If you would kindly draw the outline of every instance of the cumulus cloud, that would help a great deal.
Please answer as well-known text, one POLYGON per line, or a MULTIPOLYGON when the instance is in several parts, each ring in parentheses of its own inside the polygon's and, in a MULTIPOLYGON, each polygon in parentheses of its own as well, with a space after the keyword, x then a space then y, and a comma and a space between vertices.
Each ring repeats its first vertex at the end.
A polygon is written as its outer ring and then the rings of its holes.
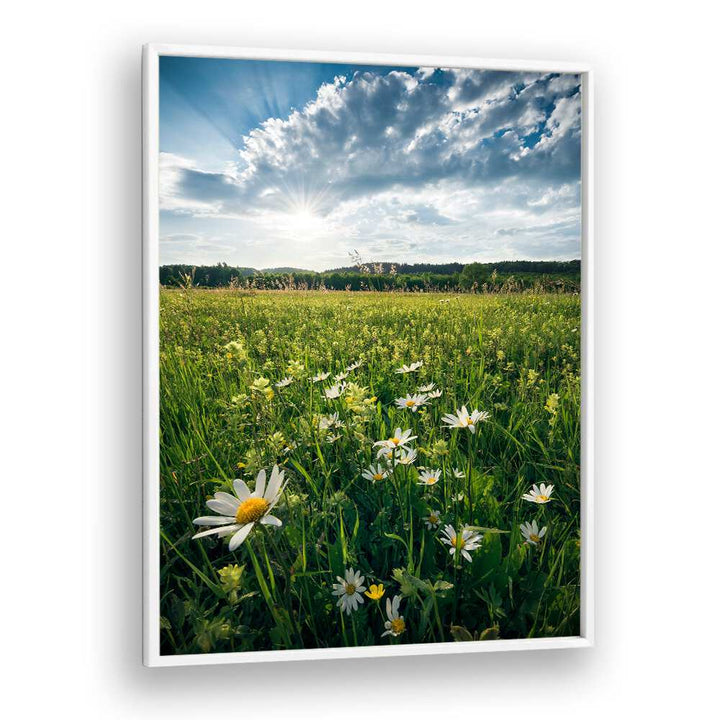
MULTIPOLYGON (((161 208, 172 213, 206 217, 251 219, 283 236, 283 216, 315 218, 323 227, 309 228, 317 237, 353 241, 366 236, 370 248, 380 235, 404 244, 408 233, 415 235, 416 250, 422 251, 423 233, 438 238, 438 232, 455 232, 460 241, 466 233, 469 243, 510 243, 511 229, 528 228, 524 235, 530 244, 553 238, 552 230, 532 232, 530 219, 547 215, 547 228, 566 228, 556 236, 565 256, 579 253, 580 96, 578 76, 457 69, 422 68, 415 71, 360 72, 320 85, 313 100, 283 118, 268 118, 243 137, 237 160, 221 171, 207 171, 190 159, 162 153, 160 170, 161 208)), ((504 255, 516 252, 509 244, 504 255)))

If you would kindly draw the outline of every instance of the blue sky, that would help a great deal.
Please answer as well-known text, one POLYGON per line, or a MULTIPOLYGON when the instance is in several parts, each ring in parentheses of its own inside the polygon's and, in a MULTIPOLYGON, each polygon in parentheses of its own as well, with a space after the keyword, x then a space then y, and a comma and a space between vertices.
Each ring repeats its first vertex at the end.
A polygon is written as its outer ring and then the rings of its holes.
POLYGON ((162 57, 160 63, 160 263, 214 264, 218 262, 259 268, 289 266, 318 270, 347 265, 350 251, 357 250, 366 262, 463 262, 508 259, 568 259, 580 257, 581 229, 580 184, 580 82, 578 76, 443 68, 391 67, 196 58, 162 57))

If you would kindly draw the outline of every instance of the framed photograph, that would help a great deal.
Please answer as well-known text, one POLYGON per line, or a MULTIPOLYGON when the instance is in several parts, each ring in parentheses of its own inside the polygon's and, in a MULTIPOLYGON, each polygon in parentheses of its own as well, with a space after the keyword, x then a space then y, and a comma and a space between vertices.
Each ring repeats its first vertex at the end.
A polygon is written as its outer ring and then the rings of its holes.
POLYGON ((585 65, 456 57, 409 56, 152 45, 144 47, 144 663, 153 666, 582 647, 593 644, 593 245, 592 74, 585 65))

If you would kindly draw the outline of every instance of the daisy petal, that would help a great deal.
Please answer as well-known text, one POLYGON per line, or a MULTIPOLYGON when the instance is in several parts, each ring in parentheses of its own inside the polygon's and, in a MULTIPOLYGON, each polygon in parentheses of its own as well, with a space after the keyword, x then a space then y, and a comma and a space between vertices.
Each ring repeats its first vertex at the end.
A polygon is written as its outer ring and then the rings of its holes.
POLYGON ((220 515, 218 516, 205 516, 199 517, 193 520, 193 524, 203 526, 215 526, 232 524, 236 521, 234 516, 226 516, 220 515))
POLYGON ((272 515, 265 515, 260 521, 261 524, 277 526, 278 527, 282 526, 282 521, 278 518, 272 515))
POLYGON ((239 501, 244 501, 250 497, 251 495, 250 491, 246 483, 241 479, 235 479, 233 483, 234 490, 238 497, 239 501))
POLYGON ((272 471, 270 480, 265 493, 265 498, 268 502, 273 503, 276 501, 279 489, 282 482, 284 473, 279 471, 277 465, 274 465, 272 471))
POLYGON ((255 489, 253 493, 253 497, 264 497, 265 488, 266 482, 266 473, 265 469, 261 469, 258 474, 256 480, 255 489))
POLYGON ((216 534, 219 536, 223 536, 229 534, 229 532, 240 527, 241 526, 236 525, 226 526, 214 528, 200 532, 194 535, 193 538, 194 539, 211 535, 216 534))
POLYGON ((241 527, 233 536, 231 540, 229 545, 229 549, 231 552, 238 548, 244 541, 253 527, 255 523, 248 523, 241 527))
POLYGON ((238 504, 233 505, 229 500, 215 498, 207 501, 205 506, 221 515, 230 515, 234 516, 237 510, 238 504))

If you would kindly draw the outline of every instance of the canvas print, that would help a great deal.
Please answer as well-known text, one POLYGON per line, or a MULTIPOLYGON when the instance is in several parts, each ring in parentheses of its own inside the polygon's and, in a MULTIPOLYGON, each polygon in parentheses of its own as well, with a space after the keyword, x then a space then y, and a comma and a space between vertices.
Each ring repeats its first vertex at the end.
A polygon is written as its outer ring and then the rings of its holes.
POLYGON ((566 637, 580 635, 581 396, 582 82, 577 74, 170 56, 159 57, 159 226, 160 510, 160 654, 180 655, 566 637))

